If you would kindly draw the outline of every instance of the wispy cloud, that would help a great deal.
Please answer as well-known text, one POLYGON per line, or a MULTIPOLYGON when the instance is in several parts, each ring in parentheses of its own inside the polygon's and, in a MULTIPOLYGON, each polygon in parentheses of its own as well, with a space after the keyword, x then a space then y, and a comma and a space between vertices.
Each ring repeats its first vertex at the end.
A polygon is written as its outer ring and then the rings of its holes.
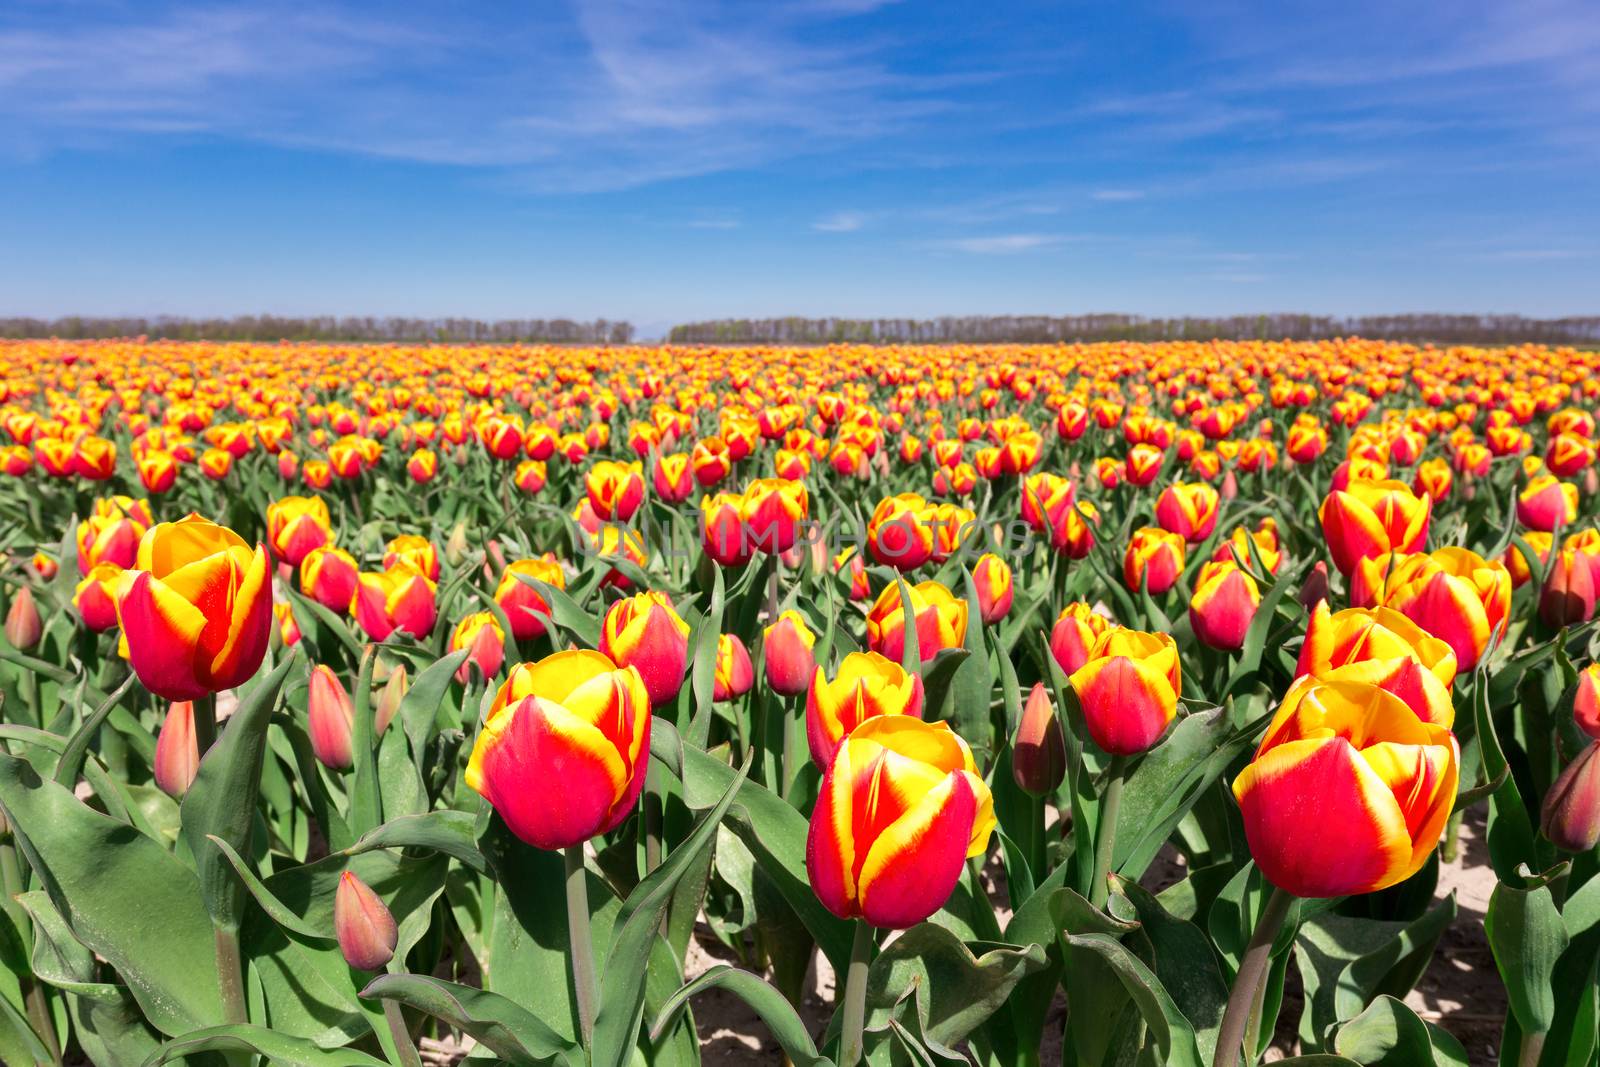
POLYGON ((848 233, 861 230, 866 224, 868 218, 864 213, 855 211, 840 211, 811 222, 811 229, 827 233, 848 233))
POLYGON ((927 242, 928 247, 979 255, 1012 255, 1047 248, 1061 243, 1067 239, 1062 235, 1035 233, 1019 233, 946 239, 927 242))
POLYGON ((1090 194, 1090 199, 1101 202, 1121 202, 1141 200, 1147 195, 1143 190, 1127 188, 1104 188, 1093 190, 1090 194))

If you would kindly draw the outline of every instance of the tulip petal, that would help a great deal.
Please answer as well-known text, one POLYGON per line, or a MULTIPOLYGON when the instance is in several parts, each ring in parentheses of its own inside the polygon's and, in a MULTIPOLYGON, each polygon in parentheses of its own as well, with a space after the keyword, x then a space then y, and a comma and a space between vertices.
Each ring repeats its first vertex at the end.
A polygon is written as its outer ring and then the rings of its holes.
POLYGON ((972 788, 965 774, 952 773, 922 796, 876 836, 860 871, 859 892, 862 914, 873 926, 901 929, 917 924, 942 907, 954 888, 965 865, 977 806, 972 788))
POLYGON ((118 614, 127 645, 130 664, 147 689, 170 700, 192 700, 209 694, 210 690, 196 676, 195 651, 206 624, 206 617, 185 598, 169 589, 147 571, 136 571, 118 598, 118 614))

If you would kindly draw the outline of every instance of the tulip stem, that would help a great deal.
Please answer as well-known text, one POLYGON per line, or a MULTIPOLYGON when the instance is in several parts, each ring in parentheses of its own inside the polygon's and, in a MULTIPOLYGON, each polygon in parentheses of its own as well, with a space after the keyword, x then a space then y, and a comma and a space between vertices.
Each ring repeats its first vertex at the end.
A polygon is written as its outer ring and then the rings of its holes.
POLYGON ((244 989, 242 963, 237 931, 228 929, 220 925, 214 925, 214 941, 219 981, 219 987, 225 1019, 231 1024, 241 1024, 249 1022, 244 989))
POLYGON ((215 696, 209 693, 192 701, 193 711, 193 725, 198 751, 203 756, 215 741, 216 732, 215 696))
POLYGON ((1116 827, 1125 775, 1126 757, 1118 755, 1112 759, 1105 791, 1102 797, 1096 837, 1093 877, 1090 887, 1090 902, 1097 909, 1104 906, 1108 897, 1108 877, 1112 869, 1116 827))
POLYGON ((867 977, 875 943, 875 929, 865 921, 857 919, 850 961, 847 970, 842 1003, 839 1067, 854 1067, 860 1060, 863 1050, 867 977))
POLYGON ((584 859, 584 844, 580 842, 564 849, 569 936, 572 968, 583 1045, 587 1049, 591 1044, 599 997, 591 933, 584 859))
MULTIPOLYGON (((23 994, 29 1023, 48 1053, 52 1064, 62 1063, 54 1025, 44 988, 31 973, 24 971, 18 974, 18 982, 23 994)), ((0 845, 0 875, 7 901, 12 902, 25 890, 23 873, 16 846, 9 841, 0 845)), ((32 939, 31 923, 21 907, 13 904, 7 907, 25 945, 31 949, 32 939)))
POLYGON ((401 1008, 397 1001, 390 999, 384 999, 384 1013, 401 1067, 422 1067, 422 1061, 405 1022, 401 1008))
POLYGON ((1212 1067, 1236 1067, 1248 1028, 1259 1032, 1259 1000, 1275 939, 1295 899, 1294 895, 1274 886, 1239 964, 1219 1033, 1212 1067))

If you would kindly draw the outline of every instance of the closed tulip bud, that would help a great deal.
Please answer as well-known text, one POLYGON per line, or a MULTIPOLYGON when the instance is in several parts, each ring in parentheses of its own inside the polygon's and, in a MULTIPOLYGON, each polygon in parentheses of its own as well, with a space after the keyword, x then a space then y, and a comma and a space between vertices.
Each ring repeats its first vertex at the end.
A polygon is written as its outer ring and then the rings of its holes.
POLYGON ((1175 585, 1184 568, 1186 545, 1183 537, 1156 527, 1144 527, 1135 531, 1131 538, 1124 557, 1123 576, 1129 589, 1138 592, 1142 583, 1151 595, 1162 596, 1175 585))
POLYGON ((1564 769, 1544 797, 1541 815, 1541 831, 1546 838, 1563 850, 1578 853, 1590 852, 1600 845, 1600 740, 1585 747, 1564 769))
POLYGON ((1066 754, 1064 733, 1048 692, 1043 683, 1036 683, 1025 705, 1013 744, 1012 765, 1014 781, 1019 788, 1033 796, 1040 797, 1053 793, 1065 778, 1066 754))
POLYGON ((1556 628, 1586 622, 1595 615, 1596 593, 1593 569, 1582 554, 1572 549, 1562 549, 1554 557, 1540 595, 1538 610, 1540 619, 1549 627, 1556 628))
POLYGON ((359 583, 359 568, 353 556, 338 548, 327 546, 312 550, 301 561, 299 572, 300 589, 305 594, 331 610, 341 613, 347 612, 350 608, 359 583))
POLYGON ((397 713, 409 688, 409 682, 407 670, 403 664, 395 667, 384 684, 377 701, 374 713, 374 728, 376 736, 381 736, 385 731, 397 713))
POLYGON ((374 971, 384 968, 393 957, 398 941, 397 924, 391 912, 370 888, 348 869, 342 873, 335 895, 334 922, 336 938, 346 963, 357 970, 374 971))
POLYGON ((277 624, 277 634, 279 645, 283 647, 291 647, 299 643, 303 636, 299 628, 290 604, 286 602, 275 601, 273 605, 273 611, 277 624))
POLYGON ((743 642, 734 634, 724 633, 719 635, 714 673, 713 700, 719 702, 726 702, 743 695, 752 687, 754 680, 753 664, 743 642))
POLYGON ((32 557, 31 565, 35 573, 43 580, 47 582, 53 579, 60 569, 57 561, 44 553, 38 552, 32 557))
POLYGON ((1579 673, 1574 699, 1573 711, 1574 719, 1578 727, 1590 737, 1600 740, 1600 664, 1591 664, 1579 673))
POLYGON ((294 567, 298 567, 308 553, 331 542, 331 517, 326 503, 322 498, 290 496, 271 503, 267 507, 267 540, 275 559, 294 567))
POLYGON ((1168 633, 1147 633, 1117 628, 1102 634, 1091 649, 1088 661, 1068 679, 1078 698, 1090 736, 1100 748, 1113 755, 1134 755, 1155 746, 1175 716, 1181 691, 1181 677, 1176 644, 1168 633))
POLYGON ((1181 536, 1189 543, 1199 542, 1210 536, 1216 525, 1219 507, 1219 492, 1206 484, 1177 482, 1164 489, 1156 504, 1156 515, 1158 523, 1164 530, 1181 536))
POLYGON ((1014 584, 1012 570, 1006 562, 994 554, 984 554, 974 567, 973 575, 980 616, 986 624, 992 624, 1004 618, 1012 607, 1014 596, 1014 584))
POLYGON ((194 725, 194 709, 191 701, 179 701, 171 704, 158 735, 152 770, 155 783, 162 791, 175 798, 180 798, 185 794, 197 775, 200 757, 194 725))
POLYGON ((1419 719, 1398 697, 1365 683, 1304 678, 1289 689, 1252 761, 1233 783, 1252 856, 1270 883, 1299 897, 1322 898, 1373 892, 1402 882, 1418 871, 1437 845, 1456 798, 1460 749, 1447 727, 1419 719))
POLYGON ((1396 562, 1383 592, 1383 601, 1453 647, 1460 670, 1472 670, 1479 663, 1493 635, 1501 628, 1509 612, 1512 588, 1510 574, 1499 560, 1487 561, 1468 549, 1450 546, 1427 554, 1419 553, 1396 562))
POLYGON ((353 734, 354 710, 351 696, 336 675, 325 665, 317 665, 312 671, 309 684, 307 708, 309 737, 314 755, 324 765, 333 770, 345 770, 353 765, 353 734))
POLYGON ((1577 485, 1562 482, 1552 475, 1547 474, 1533 478, 1518 496, 1516 506, 1518 521, 1531 530, 1548 532, 1555 530, 1558 525, 1569 525, 1577 519, 1579 497, 1577 485))
POLYGON ((13 647, 22 650, 30 649, 38 643, 42 635, 42 621, 30 588, 24 585, 13 599, 7 614, 4 625, 5 636, 13 647))
POLYGON ((816 667, 813 649, 817 638, 798 611, 788 610, 780 614, 776 622, 764 629, 763 636, 764 668, 768 685, 780 695, 792 697, 807 692, 816 667))
POLYGON ((1260 591, 1255 579, 1232 562, 1208 562, 1201 567, 1189 607, 1189 619, 1195 636, 1208 647, 1224 651, 1234 651, 1241 648, 1260 603, 1260 591))
POLYGON ((453 529, 446 542, 445 549, 446 560, 453 566, 459 566, 464 562, 468 549, 468 543, 465 522, 458 522, 453 529))
POLYGON ((455 677, 458 683, 467 684, 474 666, 485 680, 493 678, 499 671, 504 659, 504 633, 492 612, 478 612, 463 618, 453 631, 449 647, 451 653, 467 648, 469 655, 456 670, 455 677))
POLYGON ((1318 560, 1315 564, 1302 586, 1297 598, 1300 604, 1309 611, 1328 598, 1330 589, 1330 579, 1325 561, 1318 560))
POLYGON ((1431 513, 1432 498, 1426 494, 1419 498, 1403 483, 1395 481, 1352 481, 1346 490, 1331 492, 1319 508, 1319 517, 1334 563, 1343 574, 1350 574, 1360 559, 1392 552, 1409 553, 1419 551, 1425 546, 1431 513))
POLYGON ((741 514, 754 547, 767 554, 778 554, 794 547, 798 536, 799 525, 809 515, 809 495, 803 482, 779 478, 756 479, 746 489, 742 498, 741 514))
POLYGON ((905 715, 921 718, 923 707, 923 689, 920 676, 907 673, 899 664, 873 652, 848 654, 841 663, 834 679, 829 682, 820 666, 815 669, 809 689, 806 713, 807 736, 812 758, 819 769, 826 769, 831 763, 841 743, 856 727, 869 718, 886 715, 905 715))
POLYGON ((871 650, 898 662, 904 654, 907 600, 918 639, 919 660, 925 664, 943 649, 959 647, 964 644, 968 620, 968 607, 965 600, 956 598, 947 587, 933 579, 914 585, 906 584, 907 596, 902 598, 900 583, 886 586, 875 601, 867 616, 867 643, 871 650))
POLYGON ((1106 632, 1110 624, 1106 617, 1095 612, 1092 605, 1082 601, 1069 604, 1061 612, 1052 628, 1049 641, 1050 651, 1064 674, 1070 676, 1088 661, 1090 650, 1100 636, 1106 632))
POLYGON ((943 723, 926 723, 903 715, 872 718, 850 734, 824 776, 808 832, 806 864, 812 887, 823 907, 840 918, 859 917, 876 928, 904 929, 923 921, 942 907, 964 873, 968 857, 984 855, 995 824, 992 798, 965 743, 943 723))
POLYGON ((510 831, 525 843, 547 850, 566 848, 617 828, 633 810, 643 787, 649 758, 650 696, 637 668, 620 667, 599 651, 575 650, 555 653, 535 664, 517 664, 500 687, 485 718, 466 770, 466 784, 490 803, 510 831))
POLYGON ((654 707, 673 700, 681 688, 688 657, 689 626, 679 615, 665 593, 647 591, 616 602, 603 618, 599 651, 620 666, 636 668, 654 707))
POLYGON ((259 544, 253 550, 233 531, 192 514, 181 521, 151 526, 140 543, 137 565, 118 590, 117 611, 127 645, 129 663, 147 690, 171 700, 193 699, 236 687, 255 675, 269 646, 272 618, 272 599, 265 551, 259 544))

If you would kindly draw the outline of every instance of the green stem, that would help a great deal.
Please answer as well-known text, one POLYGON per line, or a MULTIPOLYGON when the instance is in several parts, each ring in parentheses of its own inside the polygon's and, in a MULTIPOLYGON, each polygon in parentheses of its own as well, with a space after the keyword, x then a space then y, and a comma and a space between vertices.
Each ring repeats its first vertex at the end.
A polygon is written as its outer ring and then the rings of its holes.
POLYGON ((599 996, 592 942, 584 860, 584 845, 580 843, 564 848, 569 936, 569 947, 583 1044, 586 1049, 591 1045, 599 996))
POLYGON ((664 799, 660 787, 658 772, 652 767, 647 769, 647 774, 643 800, 643 811, 645 832, 646 874, 652 872, 659 867, 663 859, 662 828, 664 799))
POLYGON ((1547 1032, 1523 1035, 1518 1062, 1520 1067, 1535 1067, 1540 1062, 1542 1051, 1547 1039, 1547 1032))
POLYGON ((193 700, 194 731, 199 753, 203 756, 215 741, 216 731, 215 694, 208 694, 193 700))
POLYGON ((1270 960, 1273 943, 1295 899, 1292 894, 1275 887, 1258 921, 1238 968, 1220 1029, 1212 1067, 1236 1067, 1247 1031, 1255 1015, 1255 1026, 1259 1027, 1259 998, 1270 960))
POLYGON ((384 1013, 401 1067, 422 1067, 422 1061, 407 1027, 399 1004, 391 999, 384 999, 384 1013))
POLYGON ((1448 817, 1444 840, 1441 846, 1440 855, 1441 861, 1448 864, 1455 861, 1459 853, 1459 836, 1464 813, 1460 810, 1456 810, 1448 817))
MULTIPOLYGON (((24 998, 26 1012, 31 1026, 49 1054, 52 1064, 60 1065, 61 1057, 54 1024, 44 989, 28 970, 17 975, 24 998)), ((25 889, 22 872, 15 845, 8 841, 0 847, 0 880, 3 884, 7 901, 14 901, 25 889)), ((32 942, 31 922, 20 906, 6 909, 12 912, 12 918, 25 947, 31 950, 32 942)))
POLYGON ((862 1056, 867 978, 875 941, 875 930, 866 921, 857 919, 850 960, 845 978, 842 1006, 839 1067, 855 1067, 862 1056))
POLYGON ((1103 907, 1109 895, 1108 876, 1112 868, 1116 826, 1125 776, 1126 757, 1116 755, 1111 761, 1108 780, 1102 800, 1096 837, 1093 877, 1090 887, 1090 903, 1097 908, 1103 907))
POLYGON ((243 982, 243 970, 237 931, 214 925, 214 941, 221 997, 226 1021, 231 1024, 243 1024, 249 1022, 243 982))
POLYGON ((1036 882, 1045 877, 1046 853, 1046 836, 1045 832, 1046 802, 1043 796, 1030 797, 1029 828, 1030 838, 1027 844, 1030 870, 1036 882))

